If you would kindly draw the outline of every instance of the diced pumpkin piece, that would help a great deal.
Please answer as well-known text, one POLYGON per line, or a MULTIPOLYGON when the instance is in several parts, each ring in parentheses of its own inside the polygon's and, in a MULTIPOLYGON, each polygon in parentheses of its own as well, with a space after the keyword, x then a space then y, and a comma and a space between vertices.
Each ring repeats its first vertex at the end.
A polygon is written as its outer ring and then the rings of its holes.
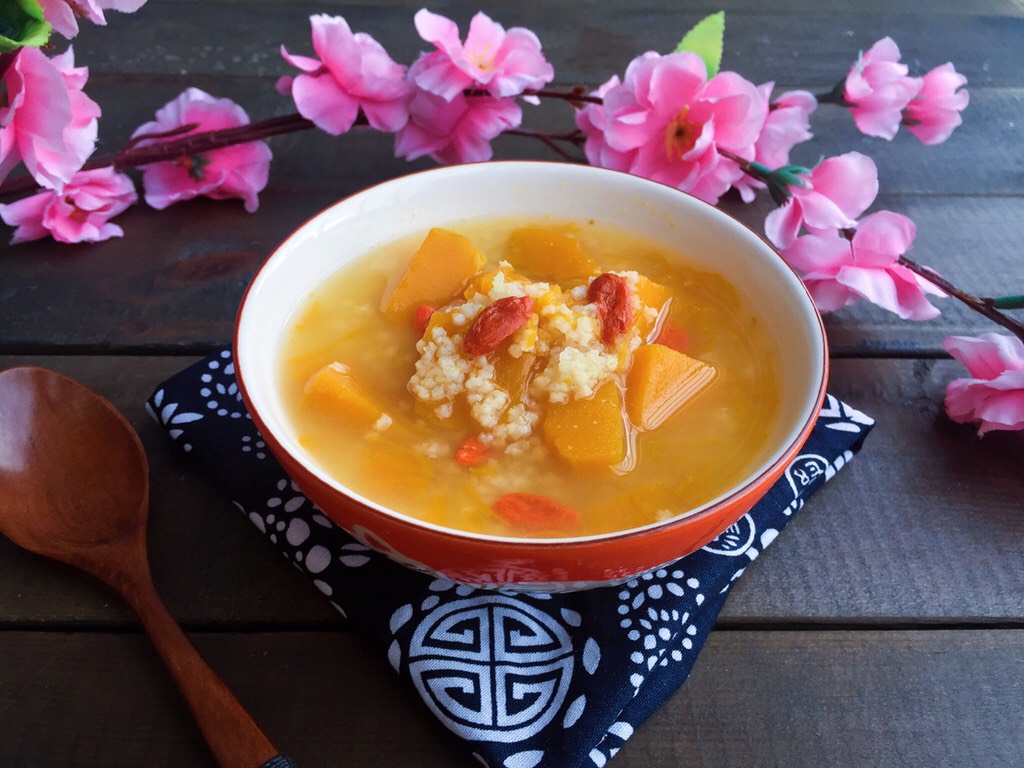
POLYGON ((323 412, 335 415, 349 423, 360 426, 367 426, 376 422, 384 411, 353 377, 348 366, 338 362, 334 362, 319 369, 307 381, 304 387, 304 394, 316 404, 323 412))
POLYGON ((397 323, 411 322, 416 307, 422 304, 441 306, 460 293, 467 281, 484 267, 486 260, 483 254, 465 237, 445 229, 433 228, 429 232, 403 273, 386 288, 382 300, 381 309, 389 319, 397 323))
POLYGON ((618 465, 625 459, 627 451, 627 436, 622 414, 622 395, 613 381, 601 386, 591 399, 575 399, 563 404, 553 403, 549 404, 543 420, 543 435, 548 444, 563 458, 573 465, 618 465))
POLYGON ((636 292, 644 308, 654 308, 658 314, 652 320, 646 311, 637 312, 635 322, 642 338, 647 339, 652 332, 664 318, 668 311, 671 294, 667 287, 651 280, 641 274, 636 281, 636 292))
POLYGON ((578 239, 543 227, 525 227, 514 230, 510 235, 508 246, 508 259, 516 269, 535 279, 548 282, 557 282, 590 275, 600 271, 598 266, 588 257, 578 239))
POLYGON ((668 347, 658 344, 649 344, 635 349, 632 365, 627 375, 626 386, 626 411, 632 423, 641 430, 654 430, 682 408, 709 385, 716 375, 715 368, 668 347))
POLYGON ((524 353, 517 358, 513 357, 506 352, 493 358, 493 363, 495 370, 494 377, 495 383, 509 394, 511 403, 516 404, 523 400, 533 373, 537 355, 530 353, 524 353))

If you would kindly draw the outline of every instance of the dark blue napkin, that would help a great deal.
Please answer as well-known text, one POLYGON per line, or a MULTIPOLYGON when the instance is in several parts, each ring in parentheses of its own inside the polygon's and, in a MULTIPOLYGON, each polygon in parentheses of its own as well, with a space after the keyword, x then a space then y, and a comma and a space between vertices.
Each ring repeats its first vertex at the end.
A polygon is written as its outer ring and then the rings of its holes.
POLYGON ((400 676, 410 681, 438 721, 464 739, 475 758, 488 768, 603 766, 661 703, 685 681, 733 583, 775 538, 809 496, 854 457, 874 420, 830 396, 803 452, 758 505, 712 543, 681 560, 617 586, 566 594, 524 594, 474 589, 412 571, 365 547, 333 524, 299 490, 270 455, 240 400, 230 351, 224 349, 162 383, 146 406, 175 442, 204 467, 246 517, 346 616, 362 629, 400 676))

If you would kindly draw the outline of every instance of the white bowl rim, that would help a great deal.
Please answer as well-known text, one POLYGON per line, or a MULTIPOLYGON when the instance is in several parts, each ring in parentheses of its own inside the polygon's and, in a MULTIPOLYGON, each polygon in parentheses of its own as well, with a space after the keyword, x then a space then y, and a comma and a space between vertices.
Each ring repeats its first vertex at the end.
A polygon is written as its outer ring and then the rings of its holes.
MULTIPOLYGON (((587 165, 535 160, 493 160, 484 162, 435 167, 392 178, 354 192, 313 215, 281 241, 257 271, 246 289, 237 312, 233 346, 236 377, 247 406, 259 412, 261 390, 253 390, 247 383, 241 342, 250 298, 262 289, 273 266, 287 257, 289 244, 338 210, 353 205, 364 196, 385 192, 392 187, 398 189, 415 179, 431 176, 452 181, 465 174, 506 172, 510 169, 526 172, 595 175, 611 179, 616 176, 618 183, 632 184, 653 194, 671 193, 680 196, 683 205, 693 205, 712 217, 719 217, 746 237, 752 237, 756 248, 765 250, 772 261, 793 279, 794 295, 816 321, 816 330, 812 364, 818 384, 816 394, 805 402, 788 433, 793 439, 784 441, 740 482, 699 506, 666 519, 640 526, 583 536, 540 538, 480 534, 429 522, 387 507, 354 491, 323 470, 309 454, 301 449, 286 431, 287 440, 269 424, 276 443, 297 463, 334 491, 388 518, 396 519, 417 528, 468 541, 545 548, 578 544, 588 544, 638 536, 653 530, 670 528, 711 513, 759 485, 785 462, 790 460, 809 436, 825 399, 829 368, 828 342, 823 322, 806 287, 796 271, 786 263, 766 239, 731 214, 709 203, 668 185, 628 173, 587 165)), ((257 413, 259 422, 267 424, 263 414, 257 413)), ((276 356, 279 338, 274 340, 276 356)))

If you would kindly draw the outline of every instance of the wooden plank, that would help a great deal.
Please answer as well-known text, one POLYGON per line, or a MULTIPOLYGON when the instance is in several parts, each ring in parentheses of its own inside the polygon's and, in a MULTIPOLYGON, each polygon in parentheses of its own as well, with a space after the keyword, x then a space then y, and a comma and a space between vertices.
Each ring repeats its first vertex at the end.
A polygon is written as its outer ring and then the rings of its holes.
MULTIPOLYGON (((969 5, 970 13, 935 13, 931 5, 920 3, 911 11, 878 2, 869 11, 856 4, 789 5, 789 13, 745 1, 741 3, 717 2, 684 9, 662 3, 623 4, 533 3, 491 10, 491 15, 506 26, 524 26, 536 30, 561 82, 598 84, 645 50, 671 51, 690 27, 709 12, 724 8, 728 14, 724 65, 763 79, 810 82, 827 90, 845 74, 860 52, 885 35, 895 35, 905 57, 917 74, 950 60, 976 85, 1024 85, 1024 75, 1018 55, 1024 39, 1024 19, 1018 4, 969 5)), ((266 2, 248 5, 242 15, 233 3, 181 1, 173 3, 151 3, 133 15, 112 14, 106 29, 85 25, 75 41, 77 56, 95 71, 180 74, 225 73, 276 76, 287 71, 277 52, 281 43, 294 52, 305 53, 311 49, 307 17, 313 13, 343 14, 353 29, 373 34, 398 61, 409 63, 427 45, 417 37, 411 18, 421 3, 266 2)), ((452 2, 433 8, 459 21, 464 28, 480 3, 452 2)))
POLYGON ((834 360, 829 391, 876 418, 877 424, 860 455, 807 505, 753 571, 741 580, 724 610, 725 621, 786 624, 800 615, 814 621, 866 623, 903 622, 1020 622, 1024 617, 1024 574, 1012 562, 1019 559, 1018 544, 1024 535, 1021 500, 1024 496, 1024 434, 1003 432, 977 439, 973 426, 952 424, 941 409, 946 383, 967 373, 957 362, 928 360, 834 360))
MULTIPOLYGON (((1010 631, 839 632, 719 632, 712 635, 689 681, 628 741, 612 764, 618 768, 690 765, 749 766, 752 762, 786 766, 955 765, 1012 766, 1024 761, 1024 737, 1019 720, 1024 674, 1024 630, 1010 631)), ((94 766, 98 765, 209 766, 214 765, 153 652, 138 635, 2 632, 0 640, 0 759, 11 765, 94 766)), ((384 661, 348 633, 200 634, 192 639, 275 742, 301 766, 334 765, 343 754, 345 764, 437 767, 478 765, 433 718, 384 661)))
MULTIPOLYGON (((1020 625, 1024 620, 1024 571, 1019 566, 1019 543, 1024 537, 1020 500, 1024 495, 1024 442, 1020 433, 993 433, 979 441, 971 427, 951 424, 940 411, 945 384, 964 370, 952 361, 834 360, 830 391, 878 419, 863 453, 801 511, 768 553, 750 566, 726 604, 721 625, 732 627, 823 625, 986 623, 1020 625)), ((152 469, 150 556, 157 585, 173 614, 189 627, 338 627, 343 621, 301 573, 286 565, 273 547, 189 462, 142 411, 142 402, 163 379, 193 361, 189 358, 80 357, 72 358, 6 358, 0 358, 0 368, 30 361, 70 374, 109 397, 129 418, 143 437, 152 469)), ((132 626, 135 621, 110 593, 68 570, 24 553, 0 538, 0 626, 132 626)))
MULTIPOLYGON (((137 206, 119 219, 128 236, 101 244, 70 247, 46 241, 21 245, 0 258, 0 353, 124 350, 198 353, 229 342, 240 297, 259 265, 289 232, 350 189, 351 179, 339 179, 336 193, 293 194, 275 191, 262 195, 260 213, 249 216, 237 201, 196 200, 159 212, 137 206)), ((978 295, 1001 295, 1021 289, 1019 244, 1024 241, 1024 198, 906 196, 881 198, 876 205, 906 214, 916 222, 918 235, 910 255, 978 295)), ((946 335, 970 335, 997 329, 990 322, 950 300, 936 300, 944 314, 926 323, 910 323, 874 306, 862 304, 836 312, 826 321, 833 352, 845 356, 882 353, 939 354, 946 335)), ((725 207, 760 232, 767 204, 725 207)))

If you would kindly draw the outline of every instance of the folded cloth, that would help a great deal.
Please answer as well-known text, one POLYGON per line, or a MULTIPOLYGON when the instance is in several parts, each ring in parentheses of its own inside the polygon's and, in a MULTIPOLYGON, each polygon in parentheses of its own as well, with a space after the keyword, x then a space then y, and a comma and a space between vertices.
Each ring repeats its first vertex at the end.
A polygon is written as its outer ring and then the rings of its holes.
POLYGON ((409 570, 356 541, 307 500, 270 455, 240 400, 230 351, 225 348, 160 384, 146 407, 176 443, 206 469, 237 507, 361 630, 401 676, 410 681, 436 719, 463 739, 479 762, 491 768, 603 766, 661 703, 685 681, 734 582, 774 539, 807 498, 851 459, 873 424, 872 419, 830 396, 804 449, 762 501, 734 525, 700 551, 616 586, 564 594, 517 594, 500 590, 479 590, 409 570))

